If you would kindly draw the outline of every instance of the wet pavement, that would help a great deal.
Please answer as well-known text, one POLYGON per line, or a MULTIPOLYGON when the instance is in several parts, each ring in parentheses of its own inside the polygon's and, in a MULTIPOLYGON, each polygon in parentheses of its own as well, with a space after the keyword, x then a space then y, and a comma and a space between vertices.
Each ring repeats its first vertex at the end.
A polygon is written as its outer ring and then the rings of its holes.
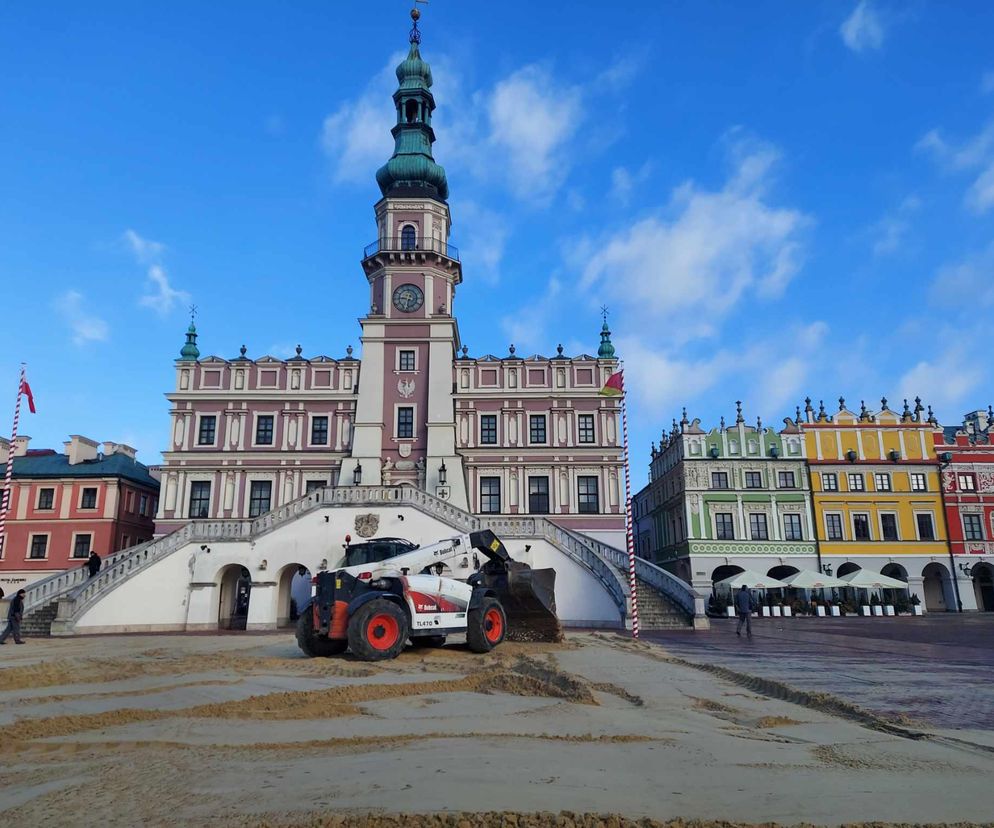
POLYGON ((644 639, 662 644, 674 655, 780 681, 804 690, 829 693, 888 717, 907 717, 912 723, 939 729, 977 729, 994 731, 994 613, 887 618, 753 618, 753 639, 736 637, 734 619, 713 619, 710 632, 674 631, 643 632, 644 639))

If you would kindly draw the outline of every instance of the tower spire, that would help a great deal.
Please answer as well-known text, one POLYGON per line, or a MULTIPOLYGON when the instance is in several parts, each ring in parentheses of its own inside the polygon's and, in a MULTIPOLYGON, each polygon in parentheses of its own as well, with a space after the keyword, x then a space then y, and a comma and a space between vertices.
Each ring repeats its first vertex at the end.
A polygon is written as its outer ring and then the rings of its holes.
POLYGON ((180 361, 195 361, 200 357, 200 352, 196 344, 197 336, 197 331, 195 326, 196 306, 191 304, 190 311, 190 316, 191 320, 186 333, 186 341, 181 350, 180 361))
POLYGON ((603 322, 601 332, 601 341, 598 350, 598 357, 603 358, 610 359, 615 357, 615 349, 610 338, 611 332, 607 323, 608 310, 606 306, 602 306, 602 312, 603 322))

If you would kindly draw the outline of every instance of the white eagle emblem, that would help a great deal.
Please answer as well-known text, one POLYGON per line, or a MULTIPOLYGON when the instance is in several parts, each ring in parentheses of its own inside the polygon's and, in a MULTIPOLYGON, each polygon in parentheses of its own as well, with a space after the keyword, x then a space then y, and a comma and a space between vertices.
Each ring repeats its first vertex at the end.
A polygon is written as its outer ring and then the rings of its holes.
POLYGON ((415 392, 415 379, 400 379, 397 386, 400 396, 405 399, 412 397, 415 392))
POLYGON ((375 514, 369 513, 368 514, 356 515, 354 523, 356 534, 363 538, 369 538, 375 535, 379 526, 379 516, 375 514))

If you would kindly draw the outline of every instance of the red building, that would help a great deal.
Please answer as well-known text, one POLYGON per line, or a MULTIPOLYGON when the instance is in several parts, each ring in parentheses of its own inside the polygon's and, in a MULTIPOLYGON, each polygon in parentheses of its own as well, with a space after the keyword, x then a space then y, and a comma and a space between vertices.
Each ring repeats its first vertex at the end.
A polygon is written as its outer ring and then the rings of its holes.
MULTIPOLYGON (((18 438, 13 447, 14 456, 12 502, 8 513, 6 537, 0 550, 0 587, 8 593, 49 574, 83 564, 93 550, 102 556, 152 538, 160 484, 147 467, 136 460, 134 449, 126 445, 108 442, 100 444, 74 434, 65 444, 65 454, 51 449, 33 450, 28 448, 30 438, 18 438)), ((0 440, 0 463, 5 463, 11 446, 8 441, 0 440)))
POLYGON ((943 492, 951 551, 956 565, 956 584, 962 610, 994 611, 994 411, 989 407, 987 411, 979 410, 966 415, 962 426, 945 428, 935 433, 935 451, 943 465, 943 492))

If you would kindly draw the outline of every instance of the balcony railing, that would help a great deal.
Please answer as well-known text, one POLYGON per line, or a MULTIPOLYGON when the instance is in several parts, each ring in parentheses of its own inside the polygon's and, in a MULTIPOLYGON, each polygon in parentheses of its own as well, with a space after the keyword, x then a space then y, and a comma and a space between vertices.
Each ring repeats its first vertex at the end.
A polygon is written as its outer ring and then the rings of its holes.
POLYGON ((457 247, 441 240, 429 237, 399 236, 401 237, 382 238, 364 247, 364 259, 382 252, 414 253, 421 252, 429 252, 441 255, 459 262, 459 252, 457 247))

